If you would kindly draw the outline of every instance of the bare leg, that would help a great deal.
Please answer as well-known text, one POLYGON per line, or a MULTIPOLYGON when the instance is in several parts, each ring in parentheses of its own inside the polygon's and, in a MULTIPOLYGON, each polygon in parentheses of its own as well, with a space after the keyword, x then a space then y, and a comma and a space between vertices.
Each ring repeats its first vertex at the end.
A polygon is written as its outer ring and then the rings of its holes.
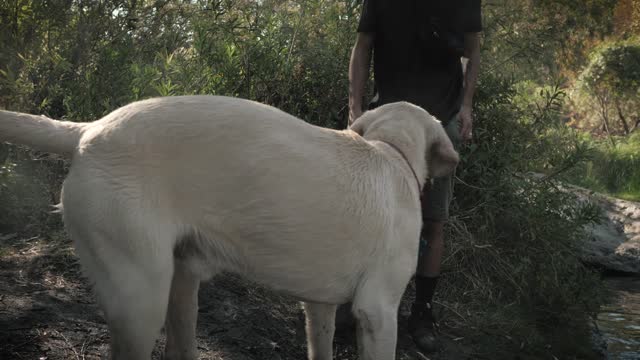
POLYGON ((441 263, 444 250, 444 228, 445 222, 441 221, 436 222, 428 221, 424 225, 424 229, 422 235, 427 242, 427 248, 420 252, 420 255, 418 261, 417 274, 421 276, 436 277, 440 274, 441 263))

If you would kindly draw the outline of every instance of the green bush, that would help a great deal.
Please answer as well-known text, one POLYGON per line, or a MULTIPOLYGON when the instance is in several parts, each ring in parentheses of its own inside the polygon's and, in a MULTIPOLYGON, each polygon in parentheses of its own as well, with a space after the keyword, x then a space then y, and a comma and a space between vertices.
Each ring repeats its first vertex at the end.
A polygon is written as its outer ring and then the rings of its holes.
MULTIPOLYGON (((636 37, 621 41, 606 41, 592 50, 589 62, 576 81, 573 96, 575 112, 580 114, 582 121, 602 127, 603 131, 610 136, 615 135, 628 135, 637 129, 640 124, 640 64, 640 38, 636 37)), ((614 144, 613 139, 609 141, 614 144)))
POLYGON ((475 142, 462 151, 463 161, 458 173, 459 180, 456 186, 456 209, 451 231, 453 239, 445 265, 450 285, 445 299, 457 299, 477 314, 478 326, 486 331, 521 339, 511 346, 527 346, 522 351, 540 355, 546 351, 562 358, 578 354, 580 359, 593 356, 589 342, 589 318, 597 309, 601 300, 598 275, 584 266, 579 260, 578 249, 585 225, 598 219, 598 210, 590 204, 580 204, 573 195, 563 190, 550 178, 537 178, 524 175, 535 165, 555 163, 562 164, 558 170, 567 169, 584 156, 584 148, 570 136, 559 143, 542 141, 550 128, 560 121, 557 91, 543 91, 540 102, 546 105, 531 107, 532 101, 522 108, 513 105, 518 94, 511 81, 483 76, 478 97, 475 142))

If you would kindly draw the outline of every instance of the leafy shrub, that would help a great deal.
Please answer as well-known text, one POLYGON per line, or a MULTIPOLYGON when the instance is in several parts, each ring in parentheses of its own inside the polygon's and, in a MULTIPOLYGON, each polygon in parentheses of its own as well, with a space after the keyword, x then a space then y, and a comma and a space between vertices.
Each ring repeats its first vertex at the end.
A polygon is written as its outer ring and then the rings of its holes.
POLYGON ((629 134, 640 126, 640 112, 639 108, 640 86, 640 38, 632 38, 624 41, 613 41, 605 42, 593 50, 590 55, 590 61, 578 78, 574 92, 575 109, 585 117, 588 122, 601 125, 605 133, 609 135, 616 134, 629 134))
POLYGON ((573 195, 561 189, 552 177, 537 178, 525 175, 535 165, 545 164, 552 169, 564 171, 583 158, 585 151, 583 144, 569 137, 558 143, 545 141, 549 129, 560 123, 560 91, 541 91, 541 100, 528 102, 523 109, 513 105, 518 95, 512 82, 501 78, 483 77, 478 96, 475 142, 462 151, 463 162, 458 173, 459 181, 456 185, 456 209, 451 231, 453 240, 445 263, 450 283, 446 299, 457 299, 477 312, 480 326, 486 331, 494 331, 519 338, 535 353, 551 344, 550 352, 556 356, 581 354, 582 358, 590 356, 588 320, 590 314, 597 310, 601 299, 597 274, 583 266, 578 257, 578 247, 584 234, 583 226, 598 219, 598 210, 591 205, 579 203, 573 195))

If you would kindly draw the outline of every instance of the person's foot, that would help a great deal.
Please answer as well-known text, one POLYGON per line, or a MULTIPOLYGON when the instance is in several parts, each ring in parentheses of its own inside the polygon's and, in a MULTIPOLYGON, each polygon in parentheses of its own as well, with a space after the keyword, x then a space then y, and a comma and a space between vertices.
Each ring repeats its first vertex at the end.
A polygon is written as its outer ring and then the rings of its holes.
POLYGON ((440 343, 437 337, 438 325, 434 317, 431 304, 427 303, 426 305, 418 307, 414 304, 408 323, 409 332, 417 346, 422 352, 428 353, 432 353, 440 349, 440 343))

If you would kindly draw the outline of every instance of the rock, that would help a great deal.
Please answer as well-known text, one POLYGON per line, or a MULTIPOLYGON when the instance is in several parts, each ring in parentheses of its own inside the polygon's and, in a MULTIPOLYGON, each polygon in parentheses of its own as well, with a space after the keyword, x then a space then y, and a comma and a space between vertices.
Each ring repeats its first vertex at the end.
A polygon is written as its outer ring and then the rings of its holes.
POLYGON ((628 273, 640 274, 640 203, 618 199, 596 193, 592 193, 585 189, 571 186, 571 191, 575 193, 583 200, 588 200, 599 205, 603 212, 604 217, 600 224, 590 225, 586 230, 589 235, 584 242, 582 259, 586 262, 603 267, 610 270, 628 273))

